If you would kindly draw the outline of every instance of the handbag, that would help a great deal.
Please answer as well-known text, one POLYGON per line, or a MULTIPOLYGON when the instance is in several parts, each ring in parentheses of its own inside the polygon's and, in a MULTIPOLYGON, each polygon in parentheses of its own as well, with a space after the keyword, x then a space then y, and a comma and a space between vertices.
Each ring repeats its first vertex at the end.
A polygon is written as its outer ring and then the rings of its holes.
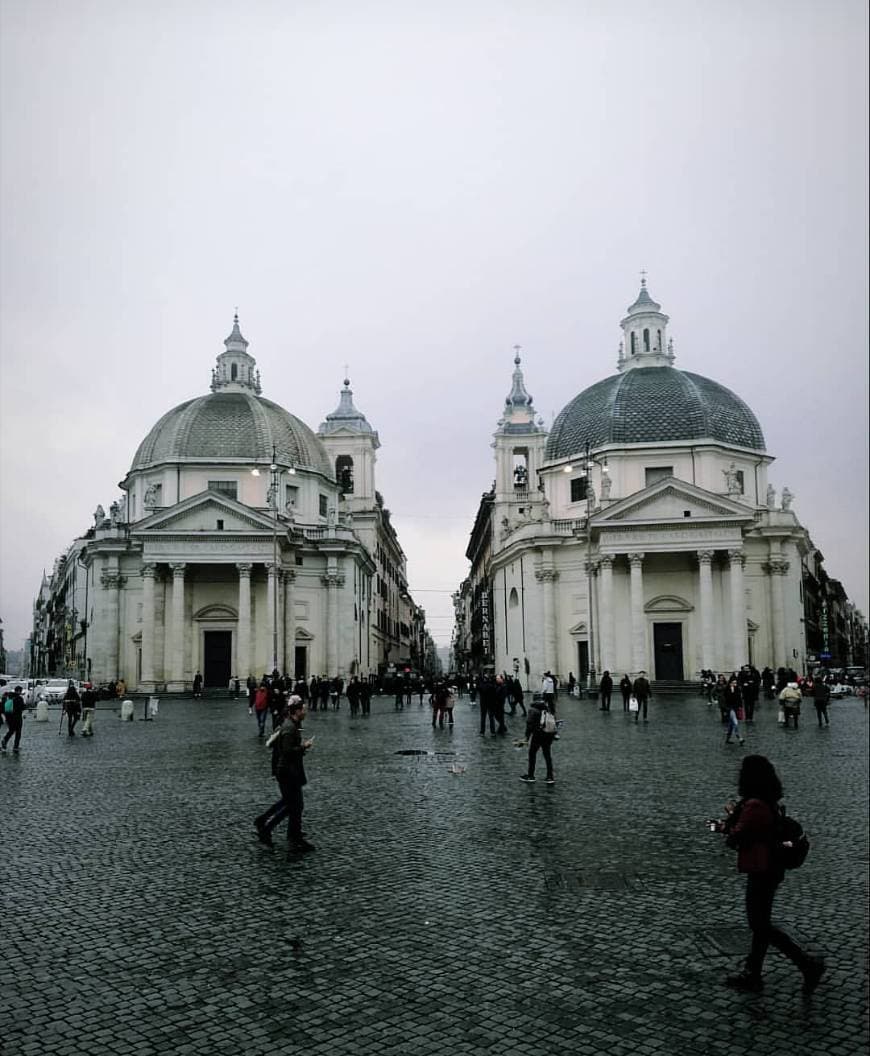
POLYGON ((736 712, 736 716, 739 721, 745 721, 745 711, 742 705, 737 708, 736 712))
POLYGON ((784 708, 780 707, 778 712, 778 716, 777 720, 779 724, 785 724, 785 715, 784 708))
POLYGON ((633 694, 629 699, 629 712, 637 712, 639 708, 638 700, 633 694))

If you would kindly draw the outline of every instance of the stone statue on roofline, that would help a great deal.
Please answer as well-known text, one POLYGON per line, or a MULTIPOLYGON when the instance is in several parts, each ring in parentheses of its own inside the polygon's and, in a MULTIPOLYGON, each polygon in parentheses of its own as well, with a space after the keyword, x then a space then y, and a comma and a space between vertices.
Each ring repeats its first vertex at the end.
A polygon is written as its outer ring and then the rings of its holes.
POLYGON ((768 510, 775 510, 776 504, 776 491, 773 485, 769 484, 767 489, 766 498, 766 502, 768 510))
POLYGON ((93 515, 94 517, 95 527, 100 527, 106 518, 105 510, 99 503, 93 515))
POLYGON ((612 481, 609 473, 603 473, 601 483, 601 497, 602 501, 609 501, 612 485, 612 481))
POLYGON ((731 496, 741 495, 741 490, 738 473, 734 462, 732 461, 729 467, 722 471, 725 477, 727 494, 731 496))
POLYGON ((783 488, 782 493, 781 510, 785 512, 790 511, 792 503, 794 499, 794 495, 787 486, 783 488))

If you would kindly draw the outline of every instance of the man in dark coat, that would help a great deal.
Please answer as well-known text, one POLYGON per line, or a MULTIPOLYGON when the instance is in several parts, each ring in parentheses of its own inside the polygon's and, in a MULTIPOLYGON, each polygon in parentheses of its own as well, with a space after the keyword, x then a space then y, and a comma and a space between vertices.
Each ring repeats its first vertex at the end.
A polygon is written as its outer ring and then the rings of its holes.
POLYGON ((302 831, 303 797, 302 788, 307 782, 303 761, 304 754, 312 747, 313 739, 303 739, 301 727, 305 714, 305 703, 294 695, 288 705, 286 720, 267 742, 273 748, 272 769, 281 791, 281 799, 266 811, 255 819, 254 824, 261 842, 272 845, 271 830, 286 816, 288 820, 288 850, 294 853, 313 852, 316 848, 305 839, 302 831))
POLYGON ((635 714, 635 721, 638 723, 642 709, 644 721, 648 721, 648 703, 650 695, 650 684, 644 671, 641 671, 635 680, 633 686, 633 693, 638 703, 638 710, 635 714))
POLYGON ((599 688, 601 699, 601 703, 600 710, 605 711, 610 711, 611 698, 613 687, 613 681, 609 671, 605 670, 599 684, 599 688))
MULTIPOLYGON (((14 688, 11 698, 7 695, 3 705, 7 731, 0 745, 0 749, 5 752, 8 741, 14 737, 13 752, 18 754, 23 723, 24 707, 25 703, 22 693, 22 687, 19 685, 14 688), (11 711, 6 711, 7 705, 11 707, 11 711)), ((0 716, 1 723, 4 716, 0 716)))

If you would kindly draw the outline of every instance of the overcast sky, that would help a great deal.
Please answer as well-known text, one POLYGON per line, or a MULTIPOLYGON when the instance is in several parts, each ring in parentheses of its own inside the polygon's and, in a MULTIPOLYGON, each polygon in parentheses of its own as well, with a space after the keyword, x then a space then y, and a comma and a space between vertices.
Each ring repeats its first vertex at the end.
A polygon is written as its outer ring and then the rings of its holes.
POLYGON ((206 390, 236 305, 267 395, 315 428, 336 405, 346 362, 357 404, 380 434, 379 483, 408 557, 409 582, 439 644, 450 641, 452 592, 467 572, 464 552, 480 495, 495 476, 490 442, 511 380, 513 344, 522 344, 527 386, 546 421, 578 392, 614 371, 620 322, 646 267, 650 292, 670 316, 678 367, 715 378, 742 396, 758 416, 772 455, 771 481, 796 492, 795 510, 852 598, 868 612, 867 17, 865 0, 660 0, 656 3, 568 0, 398 2, 254 0, 2 0, 2 182, 1 186, 2 432, 0 608, 9 647, 21 646, 43 569, 90 525, 97 502, 108 508, 141 439, 165 410, 206 390))

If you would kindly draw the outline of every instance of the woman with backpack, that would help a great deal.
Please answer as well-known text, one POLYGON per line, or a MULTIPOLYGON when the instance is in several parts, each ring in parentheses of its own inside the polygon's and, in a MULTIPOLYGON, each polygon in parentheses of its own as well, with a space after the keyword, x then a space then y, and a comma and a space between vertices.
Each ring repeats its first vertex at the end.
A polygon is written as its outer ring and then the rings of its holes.
POLYGON ((772 907, 777 888, 785 876, 781 848, 789 846, 783 843, 779 826, 783 813, 778 805, 784 791, 773 766, 765 756, 751 755, 743 759, 738 782, 739 802, 726 804, 726 820, 714 823, 716 830, 725 833, 727 845, 738 851, 738 871, 746 874, 746 913, 753 940, 743 971, 725 978, 726 985, 738 991, 759 992, 763 989, 762 970, 768 946, 772 945, 790 959, 803 973, 805 991, 810 992, 816 988, 825 970, 824 958, 807 955, 785 932, 771 924, 772 907))
POLYGON ((529 748, 527 773, 520 778, 523 782, 530 783, 535 781, 536 758, 539 750, 542 752, 547 768, 546 784, 551 785, 555 784, 551 747, 556 734, 556 719, 542 699, 533 699, 529 709, 526 726, 526 739, 529 748))

